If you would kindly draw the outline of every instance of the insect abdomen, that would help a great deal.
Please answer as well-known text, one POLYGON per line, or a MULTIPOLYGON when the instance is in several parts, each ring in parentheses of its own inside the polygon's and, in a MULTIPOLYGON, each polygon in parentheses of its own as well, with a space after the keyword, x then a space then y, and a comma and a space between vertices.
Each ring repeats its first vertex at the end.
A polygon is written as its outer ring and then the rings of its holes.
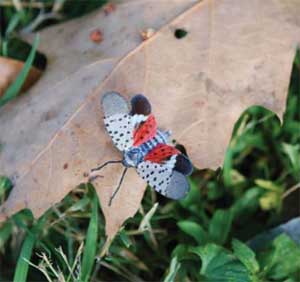
POLYGON ((159 130, 157 130, 157 132, 155 136, 153 138, 146 142, 141 145, 140 146, 141 149, 144 155, 144 156, 153 149, 159 144, 166 144, 167 142, 166 138, 163 132, 159 130))

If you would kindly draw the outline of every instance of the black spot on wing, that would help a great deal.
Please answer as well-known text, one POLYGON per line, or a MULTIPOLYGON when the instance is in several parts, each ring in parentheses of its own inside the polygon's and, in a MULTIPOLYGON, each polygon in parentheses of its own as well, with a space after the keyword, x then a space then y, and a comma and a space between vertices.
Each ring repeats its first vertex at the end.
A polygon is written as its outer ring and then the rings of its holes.
POLYGON ((147 98, 144 96, 140 94, 135 96, 131 99, 131 108, 132 106, 131 113, 132 115, 136 114, 149 115, 151 112, 151 105, 147 98))
POLYGON ((191 162, 185 155, 181 154, 180 154, 176 157, 176 161, 174 169, 175 170, 183 174, 184 175, 189 175, 191 174, 193 170, 193 166, 191 162))

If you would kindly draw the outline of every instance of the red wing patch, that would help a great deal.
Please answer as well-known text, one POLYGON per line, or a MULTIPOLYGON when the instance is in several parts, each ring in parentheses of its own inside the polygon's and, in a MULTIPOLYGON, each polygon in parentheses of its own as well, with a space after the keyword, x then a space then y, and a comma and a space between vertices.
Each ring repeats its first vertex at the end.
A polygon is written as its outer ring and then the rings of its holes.
POLYGON ((134 133, 133 137, 134 141, 133 145, 135 146, 139 146, 144 143, 148 141, 154 137, 156 135, 157 127, 156 121, 154 116, 152 115, 150 115, 146 121, 139 127, 134 131, 134 133))
POLYGON ((174 147, 164 144, 159 144, 147 154, 144 159, 146 162, 147 160, 149 161, 157 163, 161 163, 165 160, 173 155, 177 155, 181 152, 174 147))

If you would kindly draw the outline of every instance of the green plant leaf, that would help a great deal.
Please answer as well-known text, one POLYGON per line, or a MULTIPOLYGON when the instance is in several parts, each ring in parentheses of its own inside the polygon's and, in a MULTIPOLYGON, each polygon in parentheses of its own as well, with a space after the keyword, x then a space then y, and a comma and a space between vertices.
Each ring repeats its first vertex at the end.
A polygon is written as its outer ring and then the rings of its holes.
POLYGON ((187 257, 191 256, 191 254, 189 250, 190 250, 190 245, 180 244, 178 244, 174 249, 171 256, 174 257, 176 256, 178 259, 180 261, 187 258, 187 257))
POLYGON ((289 276, 296 272, 300 273, 300 248, 290 237, 285 234, 282 234, 275 239, 272 243, 271 247, 268 252, 263 253, 260 259, 261 263, 267 270, 267 278, 276 280, 281 281, 285 278, 290 278, 289 276))
POLYGON ((238 240, 234 239, 232 242, 232 245, 235 256, 243 263, 250 272, 254 274, 258 272, 259 270, 259 265, 256 259, 255 254, 247 245, 238 240))
POLYGON ((266 211, 273 209, 279 209, 281 206, 281 199, 280 195, 276 192, 271 191, 266 193, 262 196, 261 196, 259 200, 260 206, 263 210, 268 210, 266 211))
POLYGON ((226 241, 231 228, 232 220, 232 214, 230 210, 217 210, 214 214, 209 226, 209 234, 213 241, 214 241, 219 244, 224 244, 226 241))
POLYGON ((197 247, 192 249, 192 252, 196 254, 201 258, 202 264, 201 268, 200 273, 203 276, 201 281, 210 282, 251 282, 251 276, 249 272, 245 266, 233 255, 225 249, 215 244, 210 243, 203 247, 197 247))
POLYGON ((123 228, 122 230, 120 230, 118 234, 120 239, 127 249, 128 248, 132 245, 132 243, 130 239, 124 230, 123 228))
POLYGON ((192 221, 185 220, 187 221, 181 221, 177 223, 178 227, 184 232, 194 238, 199 245, 202 245, 208 242, 208 235, 206 231, 202 228, 202 226, 192 221))
POLYGON ((83 253, 82 267, 81 270, 81 281, 89 281, 90 275, 94 265, 97 248, 98 225, 98 199, 96 194, 92 192, 92 212, 87 234, 85 245, 83 253))
MULTIPOLYGON (((298 144, 293 145, 291 144, 286 143, 282 143, 282 147, 285 154, 288 156, 291 163, 293 169, 296 173, 300 174, 300 145, 298 144)), ((300 175, 298 178, 299 179, 300 175)))
POLYGON ((21 71, 14 82, 8 87, 4 94, 0 99, 0 106, 2 106, 8 102, 16 97, 19 93, 29 73, 35 57, 36 52, 39 42, 39 36, 36 36, 30 53, 21 71))
POLYGON ((167 276, 165 277, 164 282, 174 282, 175 280, 176 275, 178 271, 179 270, 181 265, 178 261, 177 257, 176 256, 172 258, 169 271, 167 276))
POLYGON ((233 219, 239 219, 242 217, 247 217, 254 213, 259 207, 259 199, 262 193, 263 193, 261 188, 257 187, 254 187, 249 189, 243 194, 241 198, 237 199, 231 208, 233 219))
POLYGON ((34 246, 37 240, 37 237, 40 233, 45 223, 45 217, 42 217, 30 231, 27 236, 22 246, 21 252, 19 256, 14 275, 13 281, 16 282, 23 282, 27 281, 27 277, 29 265, 27 261, 29 261, 31 257, 33 249, 34 246))
POLYGON ((264 189, 275 192, 279 193, 283 191, 284 190, 283 187, 280 186, 274 183, 273 181, 261 179, 256 179, 255 182, 258 186, 264 189))

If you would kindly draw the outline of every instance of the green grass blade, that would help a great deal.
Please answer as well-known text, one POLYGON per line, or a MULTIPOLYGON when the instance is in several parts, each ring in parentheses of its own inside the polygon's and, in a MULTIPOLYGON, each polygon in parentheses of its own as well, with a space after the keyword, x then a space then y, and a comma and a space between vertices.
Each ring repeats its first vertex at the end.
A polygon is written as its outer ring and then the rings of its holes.
POLYGON ((8 221, 4 224, 3 225, 0 229, 0 251, 4 246, 5 248, 5 245, 11 235, 13 228, 13 227, 12 223, 8 221))
POLYGON ((2 51, 1 49, 2 53, 1 55, 5 57, 9 56, 8 55, 8 41, 4 40, 3 39, 2 46, 2 51))
POLYGON ((14 277, 13 281, 16 282, 23 282, 27 281, 27 277, 29 266, 28 261, 30 260, 33 250, 33 248, 36 242, 37 238, 37 236, 40 232, 44 224, 44 220, 40 219, 37 223, 31 230, 31 231, 27 236, 23 244, 18 260, 14 275, 14 277))
POLYGON ((6 38, 15 30, 19 23, 21 18, 21 14, 19 13, 15 14, 14 14, 10 20, 7 28, 5 32, 5 36, 6 38))
POLYGON ((98 199, 96 194, 94 192, 92 200, 92 213, 88 229, 87 234, 84 250, 83 254, 83 258, 81 270, 81 281, 89 281, 89 278, 94 265, 97 248, 98 225, 98 199))
POLYGON ((178 262, 177 257, 173 257, 175 258, 172 258, 169 272, 165 279, 164 278, 164 282, 174 282, 176 277, 176 275, 180 268, 181 264, 178 262))
POLYGON ((233 158, 233 150, 231 146, 232 145, 229 145, 226 152, 225 157, 223 168, 223 175, 224 183, 226 187, 231 187, 232 183, 231 175, 233 158))
POLYGON ((14 82, 10 85, 3 95, 0 100, 0 106, 2 106, 17 96, 19 93, 29 73, 34 60, 38 44, 39 44, 39 36, 36 36, 31 50, 29 55, 21 71, 14 82))
POLYGON ((10 179, 4 176, 0 176, 0 204, 3 200, 4 201, 5 194, 11 189, 12 185, 11 181, 9 180, 10 179))
POLYGON ((10 35, 16 28, 18 25, 20 21, 21 14, 19 13, 15 14, 14 14, 10 20, 7 28, 5 32, 5 36, 3 40, 2 47, 2 56, 6 57, 10 56, 8 54, 8 43, 10 35))

